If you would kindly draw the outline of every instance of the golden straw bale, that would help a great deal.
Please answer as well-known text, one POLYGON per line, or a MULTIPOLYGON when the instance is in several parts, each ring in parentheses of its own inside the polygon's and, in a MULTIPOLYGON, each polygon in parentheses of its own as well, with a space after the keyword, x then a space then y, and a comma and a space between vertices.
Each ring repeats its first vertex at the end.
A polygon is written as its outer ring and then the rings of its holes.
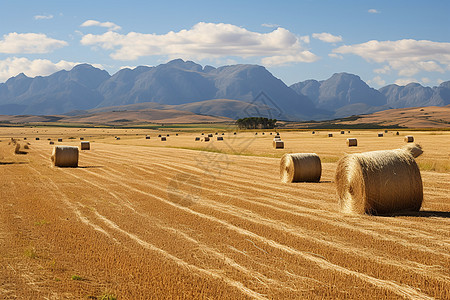
POLYGON ((70 146, 55 146, 52 154, 51 159, 54 165, 58 167, 78 167, 79 151, 78 147, 70 146))
POLYGON ((404 141, 408 143, 413 143, 414 141, 414 137, 411 135, 407 135, 406 137, 405 135, 404 141))
POLYGON ((208 137, 213 137, 213 134, 208 134, 208 137))
POLYGON ((328 137, 333 137, 333 134, 332 133, 328 133, 328 137))
POLYGON ((50 141, 49 144, 52 145, 55 143, 52 141, 50 141))
POLYGON ((423 189, 420 171, 414 158, 410 151, 406 149, 397 149, 393 150, 377 151, 346 155, 338 161, 335 177, 338 198, 341 211, 345 213, 356 214, 386 214, 404 211, 419 211, 423 200, 423 189))
POLYGON ((274 140, 273 143, 273 147, 276 149, 284 149, 284 142, 282 140, 278 139, 276 140, 274 140))
POLYGON ((318 155, 314 153, 296 153, 292 154, 286 154, 281 158, 280 165, 280 175, 281 181, 285 183, 296 182, 319 182, 320 180, 322 170, 321 161, 318 155))
POLYGON ((347 138, 347 141, 346 142, 349 147, 356 146, 357 146, 357 139, 355 138, 347 138))
POLYGON ((345 134, 345 131, 341 131, 340 134, 345 134))
POLYGON ((148 135, 144 138, 149 139, 150 139, 150 136, 148 135))
POLYGON ((90 142, 88 141, 81 141, 81 150, 90 150, 90 142))
POLYGON ((384 134, 382 133, 378 133, 378 137, 383 137, 384 134))
POLYGON ((166 137, 161 137, 161 141, 166 141, 167 140, 166 137))
POLYGON ((195 141, 200 141, 200 137, 195 137, 195 141))
POLYGON ((222 136, 218 136, 217 139, 217 141, 223 141, 223 137, 222 136))
POLYGON ((204 140, 205 142, 209 142, 210 141, 210 137, 205 137, 204 140))
POLYGON ((83 139, 84 141, 84 137, 83 137, 78 138, 82 141, 83 139))
POLYGON ((37 141, 41 139, 38 137, 35 138, 36 142, 37 141))
POLYGON ((62 138, 58 138, 58 142, 62 142, 64 140, 62 138))

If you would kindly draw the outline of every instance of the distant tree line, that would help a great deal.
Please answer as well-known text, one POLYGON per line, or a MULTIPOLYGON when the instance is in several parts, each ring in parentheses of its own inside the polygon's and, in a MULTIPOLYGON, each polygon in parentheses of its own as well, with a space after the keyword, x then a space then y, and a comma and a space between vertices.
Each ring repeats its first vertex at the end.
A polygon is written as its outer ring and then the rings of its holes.
POLYGON ((250 117, 248 118, 237 119, 236 123, 240 129, 272 129, 274 128, 277 121, 276 119, 271 119, 260 117, 250 117))

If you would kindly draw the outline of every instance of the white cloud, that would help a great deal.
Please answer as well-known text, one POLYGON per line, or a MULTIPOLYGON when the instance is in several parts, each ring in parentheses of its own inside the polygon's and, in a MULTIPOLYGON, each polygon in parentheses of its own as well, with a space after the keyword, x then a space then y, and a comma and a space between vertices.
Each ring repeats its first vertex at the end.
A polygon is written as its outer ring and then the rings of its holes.
POLYGON ((118 60, 135 60, 143 56, 166 56, 170 58, 180 58, 197 60, 226 57, 240 57, 244 58, 255 57, 263 57, 261 61, 266 64, 277 65, 293 62, 314 62, 319 58, 301 46, 302 39, 285 29, 280 27, 268 33, 251 32, 246 29, 231 24, 215 23, 206 23, 200 22, 190 29, 177 32, 172 31, 162 35, 131 32, 125 35, 114 32, 109 32, 99 35, 88 34, 83 36, 81 40, 82 45, 98 46, 103 49, 112 51, 111 58, 118 60))
POLYGON ((54 16, 50 14, 48 15, 35 15, 34 18, 36 20, 43 20, 52 19, 54 16))
POLYGON ((381 12, 376 9, 369 9, 368 12, 373 14, 377 14, 381 12))
POLYGON ((23 33, 21 34, 14 32, 3 36, 3 40, 0 40, 0 53, 30 53, 39 54, 52 52, 52 51, 57 49, 68 45, 68 43, 64 41, 51 38, 47 37, 45 34, 27 33, 23 33))
POLYGON ((112 22, 101 22, 94 20, 88 20, 86 21, 79 26, 84 27, 96 26, 103 27, 108 29, 108 31, 117 31, 121 29, 121 27, 112 22))
POLYGON ((334 54, 336 53, 331 53, 327 55, 332 58, 334 58, 341 59, 342 61, 343 57, 342 55, 334 54))
POLYGON ((437 72, 444 73, 446 68, 450 68, 450 43, 436 42, 425 40, 404 39, 396 41, 381 41, 373 40, 365 43, 352 45, 347 45, 339 47, 333 50, 334 53, 345 54, 355 54, 365 59, 370 62, 383 63, 387 63, 393 69, 397 71, 400 76, 413 76, 421 71, 432 72, 437 72))
POLYGON ((396 84, 400 86, 405 86, 410 83, 416 82, 417 84, 418 80, 414 78, 400 78, 396 80, 395 83, 396 84))
POLYGON ((303 43, 309 44, 310 42, 310 38, 307 34, 306 36, 301 36, 299 37, 300 41, 305 42, 303 43))
POLYGON ((374 70, 375 73, 380 74, 386 74, 390 73, 391 69, 390 66, 386 65, 384 67, 377 69, 374 70))
POLYGON ((4 82, 11 77, 15 76, 21 73, 23 73, 30 77, 51 75, 50 74, 63 69, 69 70, 79 63, 74 62, 70 62, 62 60, 56 63, 51 62, 50 60, 42 59, 31 60, 24 58, 11 57, 4 60, 0 60, 0 82, 4 82))
POLYGON ((324 42, 331 43, 335 43, 343 41, 342 36, 335 36, 329 33, 325 33, 325 32, 323 33, 313 33, 312 36, 313 38, 318 39, 324 42))
POLYGON ((278 24, 266 23, 261 24, 262 27, 273 28, 280 27, 280 25, 278 24))
POLYGON ((368 84, 373 84, 379 87, 381 87, 385 85, 386 84, 385 80, 384 80, 379 76, 375 76, 377 77, 372 78, 374 79, 368 80, 368 84))
POLYGON ((429 84, 431 82, 430 78, 426 77, 422 77, 421 80, 421 82, 425 84, 429 84))

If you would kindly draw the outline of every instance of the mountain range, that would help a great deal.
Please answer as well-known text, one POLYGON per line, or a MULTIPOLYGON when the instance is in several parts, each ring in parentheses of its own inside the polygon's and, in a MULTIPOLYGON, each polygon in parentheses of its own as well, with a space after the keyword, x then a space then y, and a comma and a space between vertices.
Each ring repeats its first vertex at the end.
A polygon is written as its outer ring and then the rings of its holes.
POLYGON ((215 68, 211 66, 202 66, 193 62, 178 59, 153 67, 140 66, 133 69, 123 69, 112 75, 104 71, 87 64, 76 65, 70 72, 63 70, 48 76, 39 76, 31 78, 21 73, 0 84, 0 115, 47 115, 64 114, 73 115, 96 111, 105 111, 139 109, 155 109, 187 111, 204 115, 220 116, 234 119, 249 116, 260 116, 288 120, 321 120, 375 112, 393 108, 401 108, 423 106, 444 106, 450 104, 450 81, 444 82, 436 87, 425 87, 417 83, 412 83, 405 86, 389 85, 376 90, 370 87, 356 75, 345 73, 338 73, 323 81, 309 80, 288 86, 262 66, 241 64, 215 68))

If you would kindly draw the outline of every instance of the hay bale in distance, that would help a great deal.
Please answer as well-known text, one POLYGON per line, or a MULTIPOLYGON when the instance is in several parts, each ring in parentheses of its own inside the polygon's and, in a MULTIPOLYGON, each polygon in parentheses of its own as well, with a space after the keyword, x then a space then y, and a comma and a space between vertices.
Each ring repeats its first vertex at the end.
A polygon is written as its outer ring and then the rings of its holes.
POLYGON ((163 136, 161 135, 160 133, 158 136, 159 138, 163 136))
POLYGON ((270 132, 270 135, 272 135, 272 132, 270 132))
POLYGON ((223 137, 222 136, 218 136, 217 139, 217 141, 223 141, 223 137))
POLYGON ((168 137, 171 135, 169 134, 165 135, 168 137))
POLYGON ((341 131, 340 134, 345 134, 345 131, 341 131))
POLYGON ((78 167, 79 154, 79 150, 78 147, 70 146, 56 146, 53 148, 53 152, 51 158, 51 159, 54 165, 54 166, 61 167, 78 167))
POLYGON ((314 153, 295 153, 293 154, 286 154, 281 158, 280 165, 280 178, 283 183, 298 182, 319 182, 321 177, 322 168, 320 159, 318 155, 314 153))
POLYGON ((256 131, 255 135, 259 134, 257 133, 256 131))
POLYGON ((347 146, 351 147, 354 146, 356 147, 357 145, 357 139, 355 138, 347 138, 347 142, 346 140, 347 146))
POLYGON ((277 136, 276 134, 274 138, 278 138, 279 140, 281 138, 279 134, 277 134, 277 136))
MULTIPOLYGON (((389 214, 404 211, 419 211, 423 200, 423 186, 420 171, 411 152, 405 149, 396 149, 394 150, 376 151, 347 155, 340 159, 336 170, 335 179, 340 208, 342 212, 353 214, 389 214)), ((408 146, 414 146, 409 143, 408 146)))
POLYGON ((399 132, 397 130, 396 135, 399 135, 399 132))
POLYGON ((384 130, 384 133, 388 133, 388 130, 384 130))
POLYGON ((41 139, 38 137, 35 138, 36 142, 37 141, 41 139))
POLYGON ((54 142, 52 141, 49 142, 50 145, 54 145, 54 142))
POLYGON ((238 133, 235 132, 232 134, 236 135, 238 133))
POLYGON ((80 139, 79 137, 80 141, 84 140, 84 137, 80 137, 80 139))
POLYGON ((161 139, 161 141, 166 141, 166 137, 162 136, 161 139))
POLYGON ((205 137, 204 140, 205 142, 209 142, 210 141, 210 137, 208 136, 209 137, 205 137))
POLYGON ((62 138, 58 138, 58 142, 62 142, 64 140, 62 138))
POLYGON ((378 137, 383 137, 385 135, 382 133, 378 133, 378 137))
POLYGON ((148 135, 146 135, 145 139, 150 139, 150 136, 148 135))
POLYGON ((208 137, 213 137, 213 134, 208 134, 208 137))
POLYGON ((315 131, 312 131, 312 134, 315 134, 315 131))
POLYGON ((200 141, 200 137, 195 137, 195 141, 200 141))
POLYGON ((273 147, 276 149, 284 149, 284 142, 280 139, 276 139, 278 140, 274 140, 273 143, 273 147))
POLYGON ((88 141, 81 141, 81 150, 90 150, 90 142, 88 141))
POLYGON ((411 135, 407 135, 406 137, 405 135, 404 141, 408 143, 413 143, 414 141, 414 137, 411 135))
POLYGON ((333 134, 332 133, 328 133, 328 137, 333 137, 333 134))

